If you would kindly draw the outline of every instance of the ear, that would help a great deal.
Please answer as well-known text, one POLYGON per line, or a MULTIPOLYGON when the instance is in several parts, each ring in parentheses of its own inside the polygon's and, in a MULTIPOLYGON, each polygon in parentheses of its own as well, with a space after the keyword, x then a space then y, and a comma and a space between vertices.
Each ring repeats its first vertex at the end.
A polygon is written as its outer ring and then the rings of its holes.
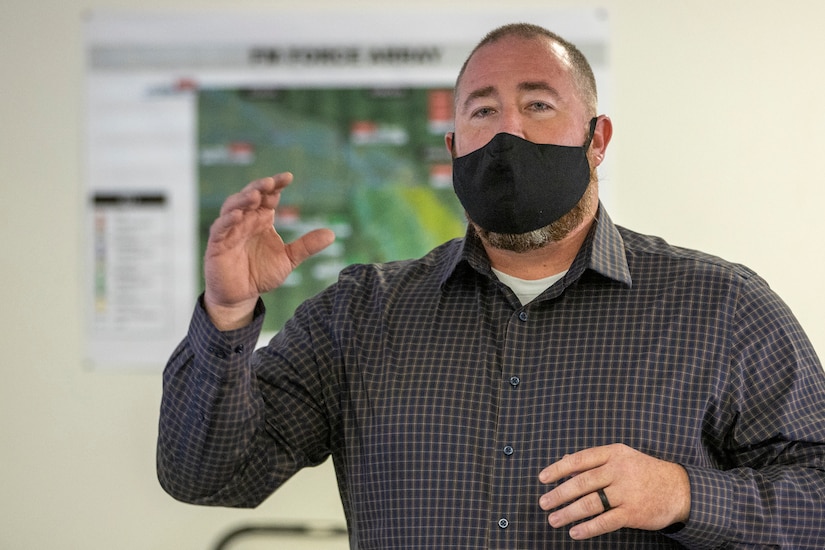
POLYGON ((455 136, 454 132, 449 132, 445 134, 445 144, 452 158, 455 158, 454 149, 454 142, 455 136))
POLYGON ((591 149, 596 167, 604 160, 607 148, 612 136, 612 123, 609 117, 605 115, 600 115, 597 119, 596 126, 591 143, 591 149))

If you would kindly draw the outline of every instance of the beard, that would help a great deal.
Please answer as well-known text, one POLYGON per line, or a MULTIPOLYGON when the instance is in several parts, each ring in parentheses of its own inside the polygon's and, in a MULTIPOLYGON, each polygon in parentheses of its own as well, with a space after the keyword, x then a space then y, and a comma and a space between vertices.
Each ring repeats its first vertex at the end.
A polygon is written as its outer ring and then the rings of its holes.
POLYGON ((497 249, 519 253, 529 252, 540 249, 549 244, 561 241, 582 224, 592 215, 596 194, 598 179, 594 169, 591 169, 591 180, 583 196, 576 205, 559 219, 543 227, 529 232, 516 234, 492 232, 484 229, 467 216, 469 222, 482 240, 492 247, 497 249))

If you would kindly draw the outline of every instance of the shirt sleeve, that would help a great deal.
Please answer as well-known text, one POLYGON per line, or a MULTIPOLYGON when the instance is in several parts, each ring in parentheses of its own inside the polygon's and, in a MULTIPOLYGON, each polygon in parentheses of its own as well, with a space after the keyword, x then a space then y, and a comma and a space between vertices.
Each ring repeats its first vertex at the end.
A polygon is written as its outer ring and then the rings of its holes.
MULTIPOLYGON (((294 373, 287 365, 281 365, 271 356, 255 348, 264 318, 264 305, 259 299, 252 324, 234 331, 221 332, 210 321, 200 299, 195 309, 187 335, 172 355, 164 371, 157 451, 157 473, 162 487, 176 499, 197 504, 243 507, 257 506, 299 469, 322 462, 326 457, 323 442, 328 439, 322 411, 313 405, 309 389, 301 387, 301 373, 290 376, 290 391, 266 392, 259 373, 263 364, 269 372, 294 373), (276 393, 282 402, 267 402, 266 395, 276 393)), ((276 374, 269 374, 271 380, 284 379, 276 374)))
POLYGON ((811 344, 787 306, 757 276, 746 280, 739 298, 731 345, 730 384, 727 411, 731 419, 723 433, 706 430, 710 448, 721 449, 718 459, 725 467, 713 469, 685 465, 691 484, 691 516, 686 525, 670 536, 690 548, 825 548, 825 532, 822 519, 825 515, 825 374, 811 344))

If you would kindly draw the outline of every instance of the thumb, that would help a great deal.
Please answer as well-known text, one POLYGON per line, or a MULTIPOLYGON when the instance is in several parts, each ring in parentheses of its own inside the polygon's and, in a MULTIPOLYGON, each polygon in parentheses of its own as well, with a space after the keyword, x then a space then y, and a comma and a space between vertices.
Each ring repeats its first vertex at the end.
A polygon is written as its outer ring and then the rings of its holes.
POLYGON ((296 267, 306 259, 326 248, 334 242, 335 236, 331 230, 327 229, 316 229, 304 235, 287 245, 287 251, 294 268, 296 267))

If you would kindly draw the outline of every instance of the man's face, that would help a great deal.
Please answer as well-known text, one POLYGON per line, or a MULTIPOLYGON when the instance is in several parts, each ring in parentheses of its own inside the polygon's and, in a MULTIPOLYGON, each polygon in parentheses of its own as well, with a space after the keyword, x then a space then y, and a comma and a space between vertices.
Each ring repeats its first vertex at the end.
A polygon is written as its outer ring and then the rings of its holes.
POLYGON ((585 138, 590 117, 584 104, 578 97, 565 50, 553 41, 545 38, 527 39, 509 36, 482 47, 472 56, 458 85, 456 101, 455 134, 447 136, 447 145, 455 156, 463 156, 484 146, 499 132, 506 132, 536 143, 581 146, 585 138))

